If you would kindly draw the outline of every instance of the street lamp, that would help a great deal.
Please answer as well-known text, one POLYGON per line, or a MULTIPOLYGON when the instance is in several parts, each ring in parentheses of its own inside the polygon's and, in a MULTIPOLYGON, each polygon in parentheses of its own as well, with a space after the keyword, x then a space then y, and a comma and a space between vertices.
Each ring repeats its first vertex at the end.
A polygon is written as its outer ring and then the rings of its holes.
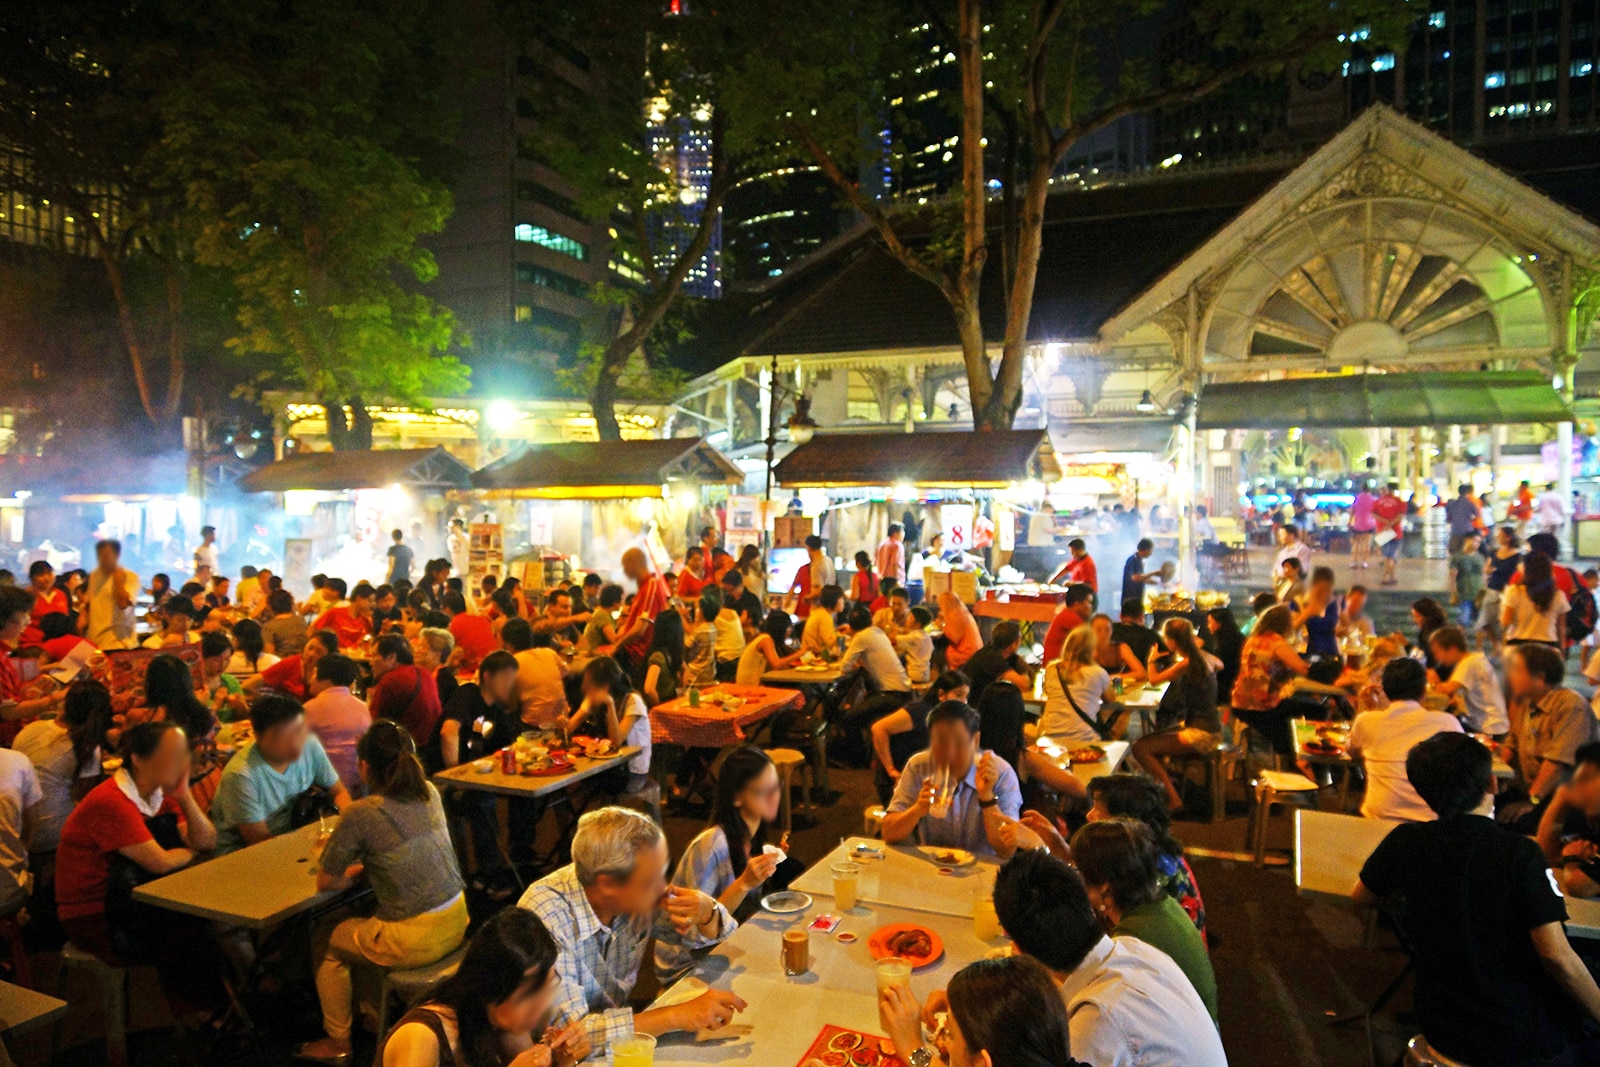
POLYGON ((794 395, 795 412, 786 424, 789 439, 797 446, 806 444, 811 440, 818 427, 809 414, 811 400, 794 390, 780 388, 778 360, 775 354, 771 360, 770 376, 770 405, 767 436, 765 440, 766 450, 766 487, 765 498, 769 503, 772 497, 773 474, 778 428, 778 416, 782 400, 789 395, 794 395))

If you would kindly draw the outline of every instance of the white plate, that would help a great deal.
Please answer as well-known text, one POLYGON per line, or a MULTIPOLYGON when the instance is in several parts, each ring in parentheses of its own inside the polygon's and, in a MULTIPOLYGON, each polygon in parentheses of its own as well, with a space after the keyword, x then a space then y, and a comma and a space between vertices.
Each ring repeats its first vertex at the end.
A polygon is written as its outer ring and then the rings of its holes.
POLYGON ((966 850, 933 846, 920 846, 918 851, 940 866, 961 867, 969 866, 975 863, 976 857, 966 850))
POLYGON ((705 982, 697 978, 690 976, 683 978, 661 994, 651 1006, 653 1008, 662 1008, 680 1005, 695 999, 708 991, 709 987, 705 982))
POLYGON ((811 906, 813 902, 812 898, 807 894, 795 891, 783 891, 766 895, 761 901, 762 907, 768 911, 778 914, 789 914, 803 911, 811 906))

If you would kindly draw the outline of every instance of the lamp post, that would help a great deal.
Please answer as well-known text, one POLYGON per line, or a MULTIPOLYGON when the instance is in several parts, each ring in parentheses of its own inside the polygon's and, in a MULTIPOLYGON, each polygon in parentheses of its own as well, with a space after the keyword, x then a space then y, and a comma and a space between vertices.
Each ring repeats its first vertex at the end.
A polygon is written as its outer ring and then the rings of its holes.
POLYGON ((783 395, 794 393, 795 411, 786 425, 790 441, 798 446, 808 443, 818 427, 809 414, 810 400, 796 391, 780 388, 778 381, 778 357, 774 355, 771 361, 769 376, 770 405, 766 440, 766 484, 765 499, 769 504, 772 498, 773 474, 778 427, 778 416, 783 395))

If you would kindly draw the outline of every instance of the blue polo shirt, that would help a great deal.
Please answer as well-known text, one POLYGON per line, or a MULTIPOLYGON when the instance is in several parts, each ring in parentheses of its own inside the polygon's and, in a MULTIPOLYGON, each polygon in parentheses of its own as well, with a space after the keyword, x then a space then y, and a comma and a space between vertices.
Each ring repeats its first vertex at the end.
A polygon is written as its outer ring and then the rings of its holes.
MULTIPOLYGON (((962 849, 978 855, 996 855, 986 834, 976 786, 977 759, 956 788, 948 815, 943 820, 924 815, 916 828, 922 845, 962 849)), ((923 784, 936 770, 931 755, 927 750, 915 754, 906 762, 888 810, 892 813, 905 811, 915 806, 923 784)), ((1000 813, 1011 819, 1019 818, 1022 801, 1018 776, 1010 765, 996 756, 1000 771, 995 787, 995 796, 1000 813)))
POLYGON ((314 785, 332 790, 341 780, 316 735, 309 733, 302 755, 281 773, 260 756, 254 742, 235 754, 224 769, 209 815, 217 830, 217 855, 245 847, 237 828, 240 824, 264 822, 273 836, 289 831, 295 799, 314 785))

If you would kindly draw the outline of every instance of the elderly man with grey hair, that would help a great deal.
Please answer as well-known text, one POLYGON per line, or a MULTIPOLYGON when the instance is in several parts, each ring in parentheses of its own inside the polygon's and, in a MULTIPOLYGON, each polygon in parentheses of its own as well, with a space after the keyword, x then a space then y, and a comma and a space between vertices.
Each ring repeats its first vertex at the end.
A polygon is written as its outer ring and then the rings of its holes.
POLYGON ((517 905, 537 914, 561 949, 555 968, 561 983, 555 1009, 557 1027, 582 1018, 596 1056, 603 1056, 611 1041, 625 1039, 637 1032, 658 1035, 676 1031, 715 1030, 726 1025, 746 1004, 733 993, 713 989, 684 1004, 634 1013, 628 1006, 658 909, 665 915, 690 949, 710 947, 727 937, 737 925, 729 912, 717 900, 698 890, 667 885, 669 855, 664 833, 648 816, 632 809, 613 806, 586 813, 580 820, 571 850, 573 862, 529 887, 517 905))

